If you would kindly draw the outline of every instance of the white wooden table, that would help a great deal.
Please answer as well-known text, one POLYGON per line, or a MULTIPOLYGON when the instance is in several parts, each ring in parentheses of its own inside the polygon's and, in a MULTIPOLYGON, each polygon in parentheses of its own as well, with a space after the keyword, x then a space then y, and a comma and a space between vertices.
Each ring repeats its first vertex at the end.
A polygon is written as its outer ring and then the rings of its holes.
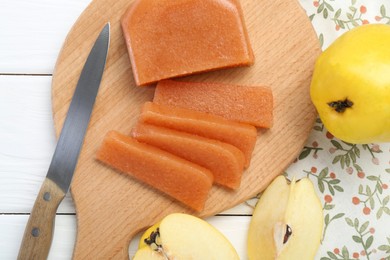
MULTIPOLYGON (((51 79, 58 53, 69 30, 83 10, 87 7, 91 0, 0 0, 0 260, 16 259, 25 226, 34 202, 51 160, 56 142, 51 106, 51 79)), ((390 235, 389 231, 390 213, 390 144, 371 144, 364 146, 352 146, 359 151, 357 162, 349 168, 335 159, 345 154, 344 144, 330 136, 321 124, 317 122, 307 142, 306 152, 290 168, 291 173, 295 172, 311 179, 324 206, 324 217, 327 232, 316 259, 346 259, 343 255, 349 255, 356 259, 390 259, 390 254, 386 251, 390 246, 390 235), (320 178, 320 172, 327 173, 328 169, 333 183, 340 185, 337 190, 332 192, 328 186, 319 190, 320 178), (369 244, 355 238, 358 230, 350 226, 351 219, 369 229, 358 234, 366 240, 371 239, 369 244), (370 187, 377 195, 367 204, 366 198, 370 187), (375 180, 382 185, 379 193, 375 180), (363 186, 367 191, 367 195, 363 191, 363 186)), ((324 48, 345 31, 361 24, 378 22, 390 24, 390 0, 356 0, 346 1, 300 0, 311 19, 324 48)), ((71 259, 75 240, 77 223, 74 206, 69 193, 58 209, 54 236, 49 259, 71 259)), ((246 259, 246 235, 253 209, 245 203, 219 215, 206 219, 228 237, 234 246, 242 259, 246 259)), ((133 256, 137 245, 134 241, 129 248, 129 254, 133 256)))

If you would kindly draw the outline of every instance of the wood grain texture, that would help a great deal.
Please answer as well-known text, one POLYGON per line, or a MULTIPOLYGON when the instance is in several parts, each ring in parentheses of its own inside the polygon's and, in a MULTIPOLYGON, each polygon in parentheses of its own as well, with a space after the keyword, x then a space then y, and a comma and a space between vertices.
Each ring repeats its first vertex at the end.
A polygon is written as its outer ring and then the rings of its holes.
POLYGON ((109 20, 112 26, 111 45, 104 76, 71 189, 75 203, 78 219, 77 240, 74 255, 74 259, 128 259, 127 249, 130 239, 140 230, 152 224, 157 220, 172 212, 186 212, 204 217, 213 215, 236 205, 254 196, 265 188, 274 177, 280 174, 298 155, 312 127, 316 114, 309 97, 309 85, 315 60, 321 51, 314 31, 304 11, 296 1, 241 0, 244 14, 256 60, 253 67, 231 69, 212 72, 186 78, 186 80, 232 83, 254 85, 265 84, 272 88, 275 100, 275 116, 274 127, 267 131, 259 131, 259 138, 253 154, 252 164, 244 174, 241 188, 233 192, 217 187, 213 188, 207 201, 205 210, 199 214, 194 213, 173 200, 125 175, 106 167, 95 160, 95 154, 106 132, 113 129, 128 134, 136 121, 142 104, 152 99, 154 87, 144 88, 136 87, 133 80, 130 64, 118 19, 132 1, 126 0, 94 0, 80 17, 70 32, 59 56, 53 78, 52 91, 54 118, 57 134, 60 132, 74 88, 88 52, 102 27, 109 20), (290 23, 279 23, 282 19, 290 23))
POLYGON ((43 183, 35 202, 24 233, 18 257, 18 260, 37 259, 47 259, 52 241, 55 222, 56 212, 59 205, 65 196, 65 192, 50 179, 46 178, 43 183))

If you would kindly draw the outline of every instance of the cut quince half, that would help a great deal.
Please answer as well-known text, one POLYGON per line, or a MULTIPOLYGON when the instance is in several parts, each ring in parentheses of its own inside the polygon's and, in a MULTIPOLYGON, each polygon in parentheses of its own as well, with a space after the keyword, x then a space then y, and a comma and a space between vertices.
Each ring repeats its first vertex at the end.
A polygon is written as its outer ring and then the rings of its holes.
POLYGON ((284 176, 279 176, 272 182, 264 192, 256 205, 251 221, 248 233, 248 239, 247 244, 248 256, 250 260, 262 259, 263 260, 274 259, 283 260, 281 259, 298 260, 314 259, 319 246, 321 237, 323 230, 323 215, 322 206, 311 182, 308 178, 304 178, 297 181, 293 179, 290 184, 284 176))
POLYGON ((148 229, 141 238, 139 247, 133 259, 136 260, 152 260, 159 259, 164 260, 179 259, 189 259, 198 260, 211 259, 238 260, 239 257, 235 249, 223 234, 207 222, 201 219, 191 215, 179 213, 174 213, 165 217, 159 222, 148 229))

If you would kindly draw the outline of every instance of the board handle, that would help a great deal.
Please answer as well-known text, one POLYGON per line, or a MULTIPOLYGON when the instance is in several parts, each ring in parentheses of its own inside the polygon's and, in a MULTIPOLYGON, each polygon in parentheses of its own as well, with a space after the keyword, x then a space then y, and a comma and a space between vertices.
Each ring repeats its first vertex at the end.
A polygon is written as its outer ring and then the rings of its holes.
POLYGON ((53 235, 56 212, 59 205, 65 196, 65 192, 60 188, 50 179, 46 178, 43 183, 35 202, 26 227, 20 249, 19 251, 18 260, 37 259, 47 259, 51 244, 53 235))

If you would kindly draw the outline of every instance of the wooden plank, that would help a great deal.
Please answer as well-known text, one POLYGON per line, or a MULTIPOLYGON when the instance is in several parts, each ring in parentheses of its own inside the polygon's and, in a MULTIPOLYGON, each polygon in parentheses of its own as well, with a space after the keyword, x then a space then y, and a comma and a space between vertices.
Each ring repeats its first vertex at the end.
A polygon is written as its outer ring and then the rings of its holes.
MULTIPOLYGON (((0 127, 1 131, 0 140, 0 213, 29 213, 32 207, 41 185, 47 172, 56 143, 51 108, 51 77, 46 76, 0 76, 0 127)), ((66 198, 59 207, 58 212, 65 213, 74 213, 74 207, 69 192, 66 198)))
POLYGON ((17 1, 0 1, 0 73, 45 74, 51 74, 54 68, 57 56, 68 32, 81 13, 91 1, 89 0, 19 0, 17 1))
MULTIPOLYGON (((0 215, 0 259, 16 259, 19 249, 25 227, 28 219, 28 215, 0 215)), ((76 236, 76 215, 57 215, 55 225, 56 225, 52 244, 48 259, 51 260, 66 260, 71 259, 74 247, 76 236)), ((246 240, 247 230, 249 226, 250 217, 241 216, 239 217, 216 217, 207 218, 207 221, 225 235, 236 249, 241 259, 246 259, 246 240)), ((130 256, 134 255, 138 245, 140 234, 138 234, 130 244, 128 252, 130 256)))

